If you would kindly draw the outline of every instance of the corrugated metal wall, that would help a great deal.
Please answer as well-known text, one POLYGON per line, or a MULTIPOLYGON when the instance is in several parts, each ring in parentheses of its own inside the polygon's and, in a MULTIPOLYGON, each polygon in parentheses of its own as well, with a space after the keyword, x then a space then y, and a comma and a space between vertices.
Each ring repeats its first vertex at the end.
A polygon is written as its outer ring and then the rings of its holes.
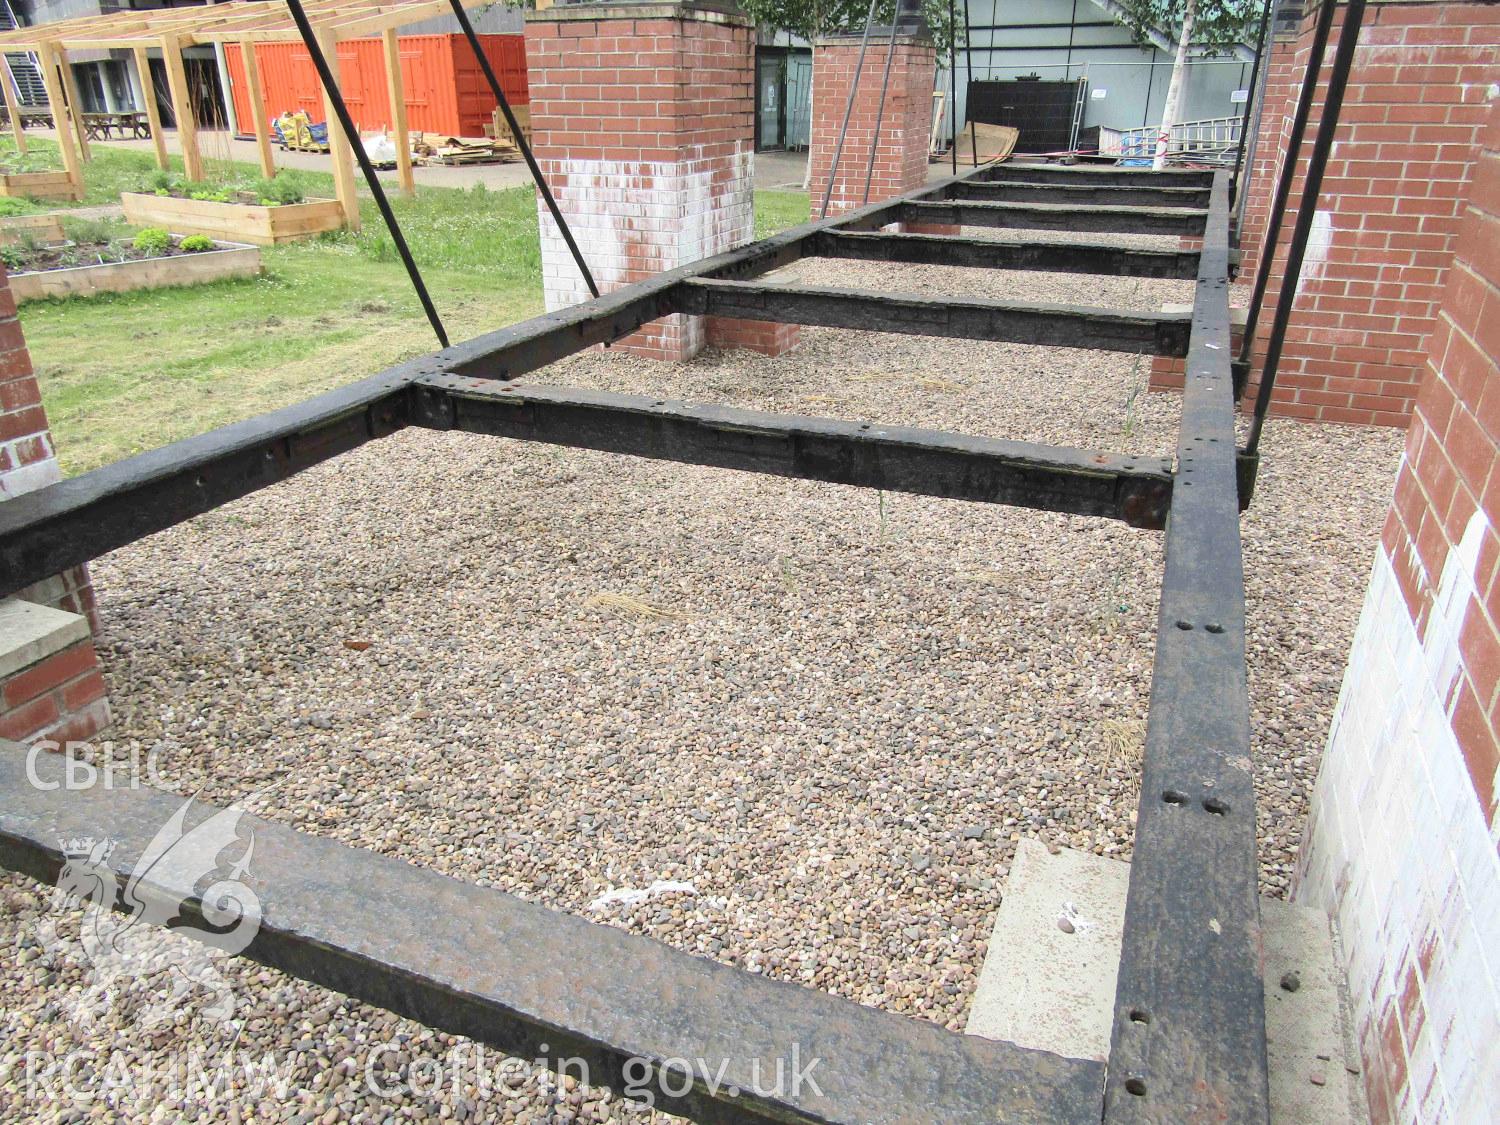
MULTIPOLYGON (((401 36, 400 45, 409 128, 448 135, 481 136, 496 104, 475 58, 461 35, 401 36)), ((304 109, 314 121, 323 121, 322 95, 310 57, 301 43, 261 43, 256 46, 264 97, 261 111, 268 119, 288 110, 304 109)), ((355 121, 365 132, 392 126, 381 41, 373 38, 341 42, 338 47, 341 87, 355 121)), ((523 36, 485 35, 480 40, 509 100, 518 105, 529 104, 523 36)), ((250 131, 252 119, 239 45, 225 45, 237 121, 243 131, 250 131)))

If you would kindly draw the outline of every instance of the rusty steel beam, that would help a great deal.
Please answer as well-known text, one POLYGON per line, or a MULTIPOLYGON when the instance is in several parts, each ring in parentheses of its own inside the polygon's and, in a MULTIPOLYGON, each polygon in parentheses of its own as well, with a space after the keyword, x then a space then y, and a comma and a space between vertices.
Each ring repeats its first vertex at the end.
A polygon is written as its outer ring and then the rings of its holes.
MULTIPOLYGON (((1079 207, 1062 204, 969 202, 928 198, 903 204, 899 209, 901 221, 911 223, 1080 232, 1157 234, 1198 237, 1202 235, 1206 213, 1203 209, 1178 207, 1100 206, 1079 207)), ((863 221, 858 225, 850 225, 847 229, 870 229, 881 224, 863 221)))
POLYGON ((1105 243, 1051 242, 1010 242, 951 236, 830 230, 813 237, 807 251, 816 256, 876 261, 1002 269, 1182 279, 1197 277, 1198 251, 1128 249, 1105 243))
POLYGON ((696 278, 679 286, 676 309, 680 312, 753 320, 915 335, 1011 342, 1173 356, 1187 354, 1189 317, 1159 312, 1123 312, 1107 308, 925 296, 905 293, 802 287, 696 278))
POLYGON ((944 198, 983 202, 1046 203, 1070 206, 1137 206, 1206 208, 1209 201, 1209 187, 1177 187, 1142 184, 1116 185, 1092 183, 1039 183, 1020 181, 995 180, 991 181, 965 181, 954 184, 944 193, 944 198))
MULTIPOLYGON (((259 963, 426 1024, 578 1076, 580 1059, 592 1085, 652 1092, 658 1107, 703 1122, 813 1122, 846 1125, 911 1120, 914 1106, 923 1120, 951 1122, 1097 1123, 1104 1066, 971 1036, 693 956, 661 943, 245 813, 231 831, 240 841, 254 840, 235 900, 258 899, 260 920, 244 955, 259 963)), ((29 765, 45 788, 30 783, 26 750, 0 741, 0 864, 47 883, 58 879, 65 839, 108 837, 114 845, 107 861, 118 885, 127 886, 135 862, 184 803, 182 797, 148 788, 66 788, 62 757, 43 753, 29 765)), ((134 889, 138 897, 177 904, 185 922, 173 931, 191 937, 203 931, 205 871, 190 865, 160 861, 134 889)), ((220 810, 195 800, 181 825, 186 834, 220 810)))
POLYGON ((572 388, 503 384, 454 376, 430 376, 417 381, 412 424, 768 474, 910 493, 1120 519, 1134 526, 1161 529, 1172 500, 1172 466, 1163 459, 1102 453, 874 423, 804 417, 572 388))
POLYGON ((1007 162, 983 167, 971 179, 978 182, 998 182, 1052 184, 1094 184, 1126 187, 1150 185, 1166 187, 1184 187, 1207 188, 1212 184, 1213 172, 1184 169, 1152 170, 1086 165, 1030 164, 1007 162))
POLYGON ((1227 172, 1217 175, 1197 286, 1177 451, 1179 470, 1168 529, 1144 761, 1116 994, 1105 1120, 1122 1122, 1197 1121, 1267 1122, 1269 1102, 1253 775, 1245 645, 1246 620, 1230 334, 1228 248, 1229 194, 1227 172))

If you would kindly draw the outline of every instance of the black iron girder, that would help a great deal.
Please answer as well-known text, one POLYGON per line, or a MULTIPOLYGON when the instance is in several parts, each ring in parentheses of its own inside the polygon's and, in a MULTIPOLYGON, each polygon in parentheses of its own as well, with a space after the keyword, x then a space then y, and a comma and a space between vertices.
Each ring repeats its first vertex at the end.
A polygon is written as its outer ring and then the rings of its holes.
POLYGON ((944 194, 951 199, 984 202, 1045 203, 1073 206, 1137 206, 1205 208, 1209 201, 1209 187, 1168 187, 1142 184, 1128 185, 1057 183, 1030 183, 1022 181, 995 180, 991 181, 966 181, 954 184, 944 194))
POLYGON ((175 525, 403 427, 407 419, 407 385, 419 364, 406 365, 283 409, 162 447, 0 503, 0 596, 6 596, 116 548, 175 525))
POLYGON ((676 311, 741 319, 906 334, 1180 356, 1187 354, 1189 316, 1157 312, 1123 312, 1106 308, 946 297, 935 298, 906 293, 804 287, 696 278, 680 285, 676 311))
MULTIPOLYGON (((1075 207, 1062 204, 996 203, 926 199, 903 204, 900 209, 900 219, 905 222, 1035 230, 1055 230, 1086 232, 1157 234, 1195 237, 1202 235, 1205 212, 1197 208, 1116 206, 1075 207)), ((850 224, 848 229, 868 229, 882 224, 864 220, 857 224, 850 224)))
POLYGON ((987 165, 970 178, 980 182, 1074 184, 1083 183, 1125 187, 1132 186, 1189 187, 1206 188, 1212 186, 1214 172, 1208 170, 1172 169, 1156 171, 1144 168, 1139 169, 1085 165, 1021 164, 1012 162, 987 165))
POLYGON ((1269 1110, 1256 837, 1245 646, 1245 607, 1228 296, 1228 173, 1216 179, 1194 306, 1177 453, 1179 469, 1168 528, 1144 761, 1116 996, 1105 1117, 1111 1121, 1213 1120, 1241 1123, 1266 1122, 1269 1110))
POLYGON ((1193 279, 1197 277, 1198 255, 1196 251, 1127 249, 1103 243, 1049 242, 1004 242, 987 239, 934 235, 826 230, 809 241, 808 252, 816 256, 904 263, 1160 278, 1193 279))
POLYGON ((1132 457, 873 423, 813 418, 562 387, 522 386, 451 376, 428 376, 417 381, 412 417, 414 424, 782 476, 950 498, 1121 519, 1134 526, 1161 529, 1172 499, 1171 463, 1159 458, 1132 457))
MULTIPOLYGON (((240 878, 259 900, 260 924, 245 957, 455 1035, 463 1035, 523 1058, 586 1063, 591 1081, 617 1089, 651 1090, 662 1108, 704 1122, 898 1123, 907 1121, 1069 1123, 1098 1122, 1104 1065, 967 1035, 684 953, 656 941, 245 814, 237 830, 243 840, 254 834, 254 863, 240 878), (793 1067, 813 1082, 792 1082, 793 1067), (684 1063, 695 1081, 685 1093, 684 1063)), ((48 883, 57 880, 63 841, 107 832, 114 845, 110 861, 119 884, 184 798, 146 788, 65 788, 63 759, 44 753, 32 764, 47 790, 29 783, 25 748, 0 741, 0 864, 48 883)), ((203 926, 200 869, 158 862, 136 891, 182 905, 181 935, 203 926)), ((195 801, 185 832, 218 810, 195 801)))

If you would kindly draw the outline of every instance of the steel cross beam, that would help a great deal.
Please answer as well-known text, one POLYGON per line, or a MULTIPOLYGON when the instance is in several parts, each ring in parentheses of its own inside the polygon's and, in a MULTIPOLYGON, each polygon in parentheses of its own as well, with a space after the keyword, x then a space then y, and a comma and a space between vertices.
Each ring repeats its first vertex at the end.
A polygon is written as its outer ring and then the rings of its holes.
POLYGON ((1209 187, 1165 187, 1153 185, 1113 185, 1058 183, 1034 183, 1022 181, 993 180, 957 183, 951 186, 945 194, 948 199, 985 202, 1039 203, 1100 206, 1138 206, 1204 208, 1209 204, 1209 187))
MULTIPOLYGON (((1266 1122, 1268 1104, 1244 638, 1245 621, 1229 347, 1227 174, 978 169, 966 181, 1211 189, 1208 209, 942 202, 957 179, 775 237, 409 362, 319 398, 140 456, 0 504, 0 594, 14 591, 407 425, 448 428, 816 480, 1120 518, 1166 529, 1166 560, 1141 796, 1109 1067, 964 1036, 768 980, 364 852, 258 821, 257 875, 265 925, 247 954, 297 976, 519 1054, 538 1050, 543 1038, 609 1084, 630 1057, 652 1066, 648 1082, 667 1109, 704 1121, 1065 1121, 1198 1119, 1266 1122), (517 386, 517 377, 676 311, 774 318, 941 335, 1185 354, 1187 375, 1176 474, 1164 462, 857 422, 792 417, 561 388, 517 386), (1191 317, 760 285, 746 280, 814 253, 880 258, 915 261, 1176 276, 1195 266, 1198 289, 1191 317), (1026 244, 985 251, 975 239, 861 234, 913 217, 1114 231, 1128 212, 1205 240, 1202 252, 1145 252, 1026 244), (797 1042, 828 1059, 831 1088, 764 1094, 741 1082, 746 1057, 774 1058, 797 1042), (717 1088, 662 1072, 667 1059, 698 1056, 725 1062, 717 1088)), ((0 863, 43 879, 57 875, 59 838, 107 829, 128 857, 177 809, 176 798, 131 790, 43 791, 24 785, 16 748, 0 745, 0 863)), ((161 890, 202 914, 195 890, 165 875, 161 890)))
POLYGON ((925 495, 1121 519, 1134 526, 1156 529, 1163 527, 1173 490, 1171 464, 1163 459, 1117 455, 880 424, 805 417, 570 388, 527 386, 446 375, 420 378, 412 418, 413 424, 689 463, 925 495))
POLYGON ((1064 204, 972 202, 931 198, 907 203, 900 210, 900 220, 908 222, 1015 229, 1157 234, 1198 237, 1203 234, 1206 212, 1198 208, 1176 207, 1104 206, 1076 207, 1064 204))
POLYGON ((1157 312, 1121 312, 1106 308, 924 296, 904 293, 801 287, 714 279, 696 279, 683 283, 676 306, 678 312, 742 319, 904 334, 1179 356, 1187 354, 1188 316, 1157 312))
MULTIPOLYGON (((640 1059, 650 1068, 646 1083, 663 1109, 704 1122, 809 1122, 850 1124, 907 1119, 901 1108, 913 1100, 937 1121, 1063 1122, 1097 1122, 1104 1066, 954 1032, 797 985, 766 979, 632 934, 245 814, 241 838, 254 834, 254 865, 241 878, 259 900, 261 922, 245 957, 438 1028, 526 1058, 583 1059, 593 1082, 619 1090, 640 1079, 640 1059), (692 1060, 690 1092, 672 1060, 692 1060), (792 1083, 794 1065, 814 1081, 792 1083)), ((43 754, 33 765, 46 790, 28 782, 26 748, 0 740, 0 865, 55 883, 65 840, 91 836, 108 824, 117 885, 128 885, 132 863, 183 804, 183 798, 150 789, 67 789, 62 758, 43 754)), ((205 929, 197 869, 159 862, 136 890, 183 906, 179 935, 205 929)), ((195 801, 185 832, 219 810, 195 801)))
POLYGON ((1197 251, 1125 249, 1105 243, 1002 242, 986 239, 949 236, 832 230, 819 233, 810 243, 809 252, 815 256, 878 261, 1000 269, 1131 276, 1190 280, 1197 277, 1198 255, 1197 251))

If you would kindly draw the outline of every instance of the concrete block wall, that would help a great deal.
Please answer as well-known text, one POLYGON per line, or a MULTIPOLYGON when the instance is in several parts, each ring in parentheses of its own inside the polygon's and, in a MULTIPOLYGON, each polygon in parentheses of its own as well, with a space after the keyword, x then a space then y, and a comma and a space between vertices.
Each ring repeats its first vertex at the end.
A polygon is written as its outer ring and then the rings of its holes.
MULTIPOLYGON (((750 20, 737 11, 686 0, 659 3, 598 3, 557 7, 527 14, 526 32, 533 138, 537 158, 601 290, 606 292, 744 244, 753 238, 754 43, 750 20)), ((544 295, 549 312, 587 299, 588 291, 543 201, 539 198, 544 295)), ((615 346, 655 358, 679 360, 694 356, 706 340, 705 318, 673 315, 648 325, 615 346)))
POLYGON ((1425 375, 1312 804, 1299 867, 1296 899, 1328 909, 1341 927, 1373 1122, 1500 1121, 1500 777, 1500 386, 1500 109, 1491 111, 1486 140, 1424 352, 1425 375))
MULTIPOLYGON (((1458 236, 1459 218, 1480 149, 1482 127, 1497 92, 1496 45, 1500 40, 1500 6, 1488 3, 1445 3, 1434 0, 1375 0, 1369 6, 1345 99, 1337 143, 1327 168, 1273 401, 1273 412, 1283 416, 1357 424, 1407 426, 1424 372, 1424 359, 1458 236)), ((1249 252, 1240 280, 1252 282, 1268 204, 1280 173, 1282 144, 1273 168, 1266 159, 1265 135, 1285 137, 1309 57, 1317 5, 1309 3, 1290 68, 1295 80, 1288 86, 1285 48, 1275 44, 1254 176, 1249 180, 1244 245, 1249 252), (1273 96, 1281 101, 1282 128, 1276 129, 1273 96)), ((1283 279, 1273 270, 1253 359, 1251 397, 1283 279)), ((1303 184, 1299 175, 1282 232, 1289 238, 1303 184)), ((1319 94, 1302 153, 1309 152, 1323 100, 1319 94)), ((1335 17, 1334 41, 1342 22, 1342 10, 1335 17)), ((1332 40, 1324 72, 1332 60, 1332 40)))
MULTIPOLYGON (((97 625, 96 605, 86 566, 75 568, 37 584, 0 604, 0 687, 0 736, 20 741, 43 737, 62 741, 88 738, 108 723, 109 711, 89 630, 97 625), (10 629, 7 624, 38 617, 25 609, 27 605, 53 611, 46 628, 10 629), (76 616, 76 625, 62 619, 76 616)), ((0 503, 61 480, 45 410, 5 269, 0 264, 0 503)))

